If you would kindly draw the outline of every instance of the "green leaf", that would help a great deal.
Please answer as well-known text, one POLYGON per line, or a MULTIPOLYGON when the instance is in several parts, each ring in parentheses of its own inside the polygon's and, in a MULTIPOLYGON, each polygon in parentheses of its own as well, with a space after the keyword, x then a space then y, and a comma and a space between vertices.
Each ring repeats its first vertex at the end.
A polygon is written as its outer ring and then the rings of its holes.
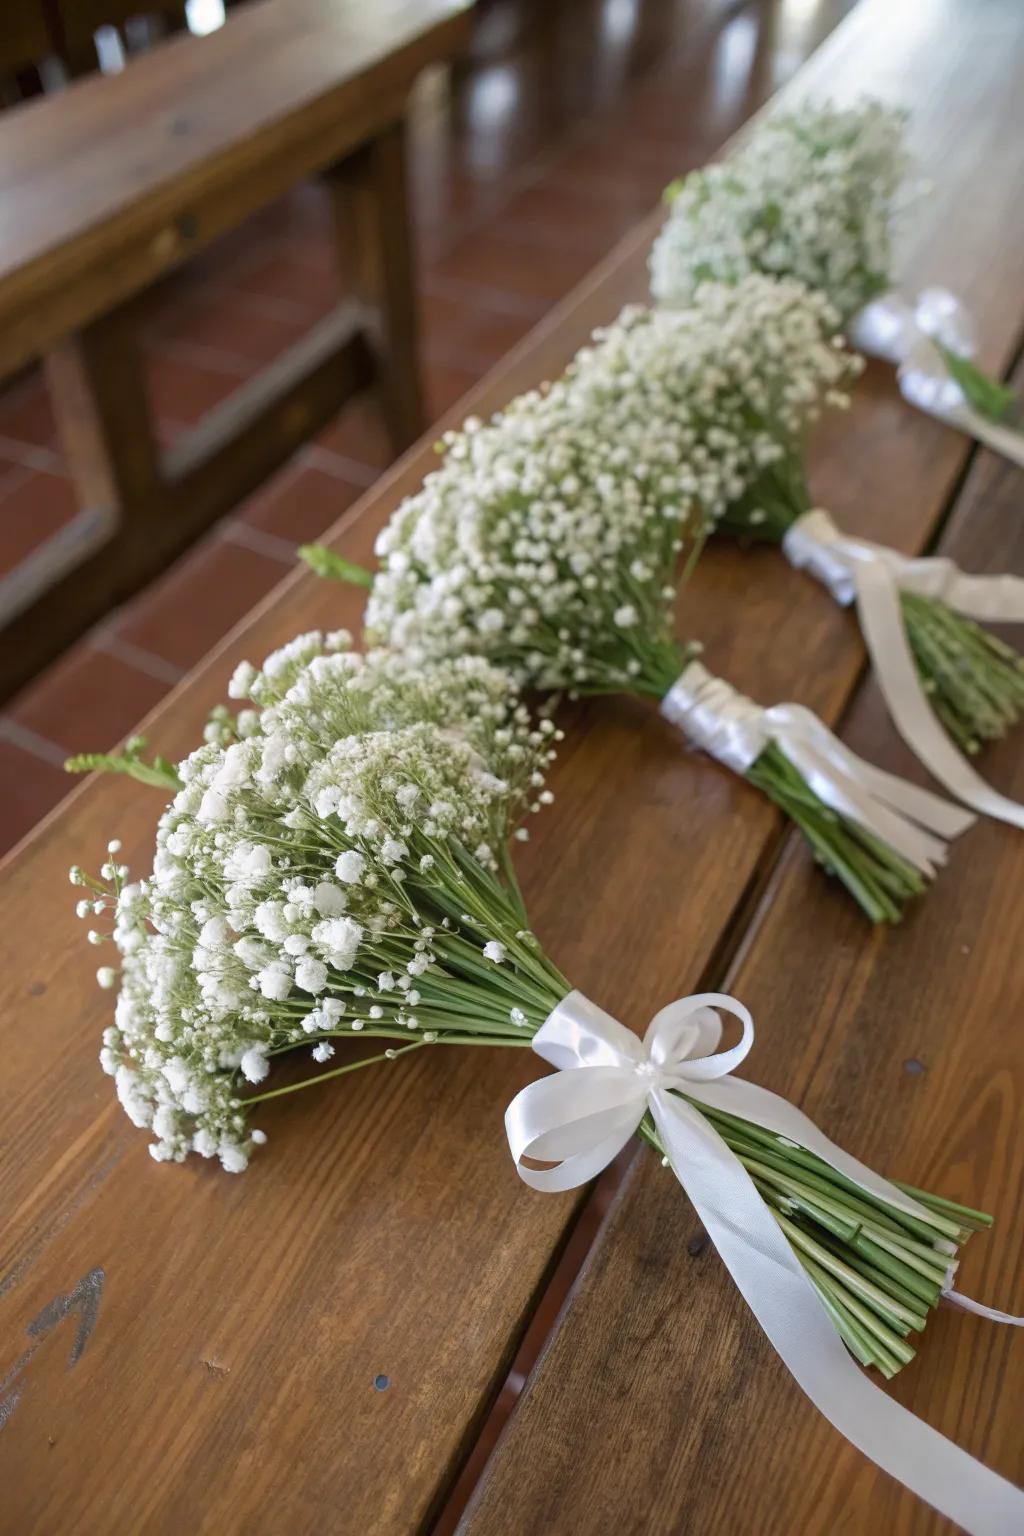
POLYGON ((102 772, 127 776, 149 786, 177 791, 184 787, 173 763, 158 754, 148 763, 140 755, 146 744, 144 738, 136 736, 126 741, 124 753, 118 754, 85 753, 74 756, 66 760, 64 767, 70 773, 102 772))
POLYGON ((979 369, 972 361, 953 352, 940 343, 936 343, 951 376, 961 389, 970 406, 990 421, 999 422, 1005 418, 1016 398, 1014 390, 979 369))
POLYGON ((373 585, 374 575, 365 568, 347 560, 325 546, 316 544, 308 544, 300 547, 298 551, 299 556, 319 577, 338 581, 368 589, 373 585))

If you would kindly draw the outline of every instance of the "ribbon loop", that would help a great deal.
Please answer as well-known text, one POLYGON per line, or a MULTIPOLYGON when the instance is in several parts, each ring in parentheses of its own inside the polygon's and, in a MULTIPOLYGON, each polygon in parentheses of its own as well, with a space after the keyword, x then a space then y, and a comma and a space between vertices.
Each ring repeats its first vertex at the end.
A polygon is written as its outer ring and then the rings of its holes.
POLYGON ((871 301, 854 317, 849 330, 850 340, 858 350, 899 365, 906 362, 922 337, 963 358, 973 358, 977 349, 975 326, 968 310, 959 298, 948 289, 932 286, 922 290, 913 304, 893 290, 871 301))
MULTIPOLYGON (((508 1138, 520 1177, 536 1190, 568 1190, 594 1177, 623 1147, 649 1110, 671 1165, 747 1304, 800 1387, 834 1426, 873 1461, 974 1536, 1001 1536, 1024 1527, 1024 1494, 880 1392, 847 1353, 791 1246, 740 1160, 687 1098, 729 1111, 810 1150, 880 1200, 919 1219, 928 1215, 922 1206, 834 1145, 794 1105, 731 1074, 753 1044, 753 1022, 744 1006, 725 994, 704 994, 677 1000, 653 1019, 642 1042, 576 991, 560 1002, 535 1037, 534 1046, 548 1061, 559 1059, 564 1069, 521 1090, 505 1112, 508 1138), (719 1009, 732 1013, 743 1026, 740 1044, 722 1051, 719 1009), (521 1158, 565 1159, 553 1170, 525 1168, 521 1158)), ((950 1299, 975 1311, 997 1315, 950 1292, 950 1299)))
POLYGON ((1024 806, 992 790, 965 760, 937 720, 921 685, 903 620, 899 592, 911 592, 945 602, 952 609, 978 621, 1024 622, 1024 580, 1008 574, 991 577, 966 575, 947 557, 907 557, 890 548, 842 534, 827 513, 817 508, 798 519, 786 533, 782 549, 791 563, 817 577, 842 605, 855 601, 863 635, 889 712, 901 737, 940 783, 968 807, 1024 828, 1024 806))
POLYGON ((932 286, 921 291, 913 305, 896 293, 885 294, 866 305, 852 321, 848 332, 856 349, 895 364, 900 391, 909 403, 967 433, 1024 468, 1024 432, 991 420, 973 408, 951 373, 942 349, 964 359, 973 359, 977 350, 974 321, 963 303, 947 289, 932 286))

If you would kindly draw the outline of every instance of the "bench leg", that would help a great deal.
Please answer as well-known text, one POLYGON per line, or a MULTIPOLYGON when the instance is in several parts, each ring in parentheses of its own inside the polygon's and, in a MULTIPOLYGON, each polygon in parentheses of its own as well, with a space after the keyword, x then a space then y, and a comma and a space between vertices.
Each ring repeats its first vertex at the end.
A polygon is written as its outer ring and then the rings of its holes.
POLYGON ((138 337, 140 304, 127 304, 59 343, 46 359, 47 378, 65 456, 81 505, 102 510, 126 537, 144 538, 140 522, 152 521, 160 515, 162 496, 160 458, 151 416, 138 337))
POLYGON ((326 179, 334 202, 336 232, 344 274, 356 298, 366 307, 385 416, 396 451, 404 451, 427 427, 419 373, 418 328, 406 167, 406 125, 401 118, 329 172, 326 179))

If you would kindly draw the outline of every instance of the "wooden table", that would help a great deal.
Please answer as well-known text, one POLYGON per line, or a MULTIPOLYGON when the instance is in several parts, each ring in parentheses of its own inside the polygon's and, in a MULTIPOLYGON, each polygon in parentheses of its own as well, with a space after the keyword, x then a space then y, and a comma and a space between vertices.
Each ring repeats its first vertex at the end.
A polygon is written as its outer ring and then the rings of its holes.
MULTIPOLYGON (((65 867, 98 862, 112 834, 136 867, 148 857, 157 807, 152 791, 108 780, 85 784, 6 865, 0 888, 0 999, 4 1028, 3 1205, 0 1532, 408 1532, 430 1529, 467 1457, 586 1198, 535 1196, 515 1178, 500 1122, 505 1103, 538 1069, 527 1055, 441 1052, 277 1105, 270 1148, 240 1180, 207 1167, 157 1168, 95 1066, 110 997, 95 991, 65 867)), ((670 997, 727 983, 750 1003, 759 1028, 749 1074, 801 1103, 833 1136, 876 1167, 1000 1214, 995 1232, 968 1245, 963 1287, 1020 1312, 1021 1074, 1015 1007, 1024 937, 1024 843, 1010 828, 986 823, 963 839, 938 886, 895 932, 873 932, 756 793, 708 761, 686 754, 652 709, 616 700, 569 711, 553 812, 539 819, 519 867, 537 932, 575 984, 638 1029, 670 997)), ((793 1387, 701 1236, 678 1185, 640 1153, 464 1519, 471 1536, 665 1531, 933 1532, 944 1525, 841 1442, 793 1387)), ((914 106, 916 142, 941 187, 920 213, 905 269, 955 286, 977 314, 986 366, 1008 365, 1024 307, 1024 210, 1014 185, 1024 31, 1014 0, 936 0, 895 22, 887 0, 865 0, 797 84, 854 98, 868 85, 914 106)), ((814 493, 850 529, 914 551, 939 542, 977 569, 1024 568, 1018 476, 902 404, 881 368, 867 375, 851 414, 820 440, 813 461, 814 493)), ((862 751, 915 774, 882 718, 853 620, 770 550, 750 554, 712 549, 687 598, 684 627, 704 635, 712 665, 764 699, 794 697, 816 708, 862 751)), ((1019 1334, 945 1312, 931 1319, 920 1357, 890 1390, 1002 1472, 1024 1481, 1017 1425, 1024 1346, 1019 1334)), ((234 665, 311 626, 359 623, 359 594, 295 574, 161 708, 147 726, 158 749, 175 754, 192 744, 234 665)), ((563 366, 593 326, 642 293, 650 225, 641 230, 461 407, 484 413, 563 366)), ((428 444, 409 454, 333 531, 334 547, 365 563, 377 528, 433 461, 428 444)), ((1001 787, 1024 791, 1019 744, 989 753, 985 769, 1001 787)))
POLYGON ((263 0, 241 8, 219 32, 202 39, 184 35, 163 43, 115 76, 93 77, 0 116, 0 378, 43 355, 63 448, 81 505, 78 517, 0 604, 0 698, 24 681, 88 625, 162 569, 209 523, 255 487, 360 389, 375 382, 397 451, 410 445, 428 425, 421 403, 405 167, 405 118, 409 93, 423 67, 451 59, 468 31, 467 0, 263 0), (165 451, 161 449, 148 395, 142 333, 161 279, 293 186, 315 175, 324 179, 332 198, 339 250, 339 288, 348 294, 322 321, 165 451))

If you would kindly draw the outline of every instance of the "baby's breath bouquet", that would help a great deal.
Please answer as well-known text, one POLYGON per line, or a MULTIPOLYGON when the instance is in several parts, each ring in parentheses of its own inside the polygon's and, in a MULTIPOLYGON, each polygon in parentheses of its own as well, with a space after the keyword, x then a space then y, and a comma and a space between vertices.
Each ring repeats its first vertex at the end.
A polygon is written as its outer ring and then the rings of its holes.
MULTIPOLYGON (((112 857, 97 881, 75 868, 72 881, 87 888, 79 915, 112 912, 121 966, 100 968, 100 984, 120 989, 101 1059, 134 1123, 152 1129, 154 1159, 181 1161, 192 1151, 240 1172, 265 1134, 252 1121, 266 1100, 308 1086, 306 1080, 262 1090, 274 1060, 303 1046, 323 1065, 348 1036, 382 1039, 388 1061, 434 1043, 522 1046, 569 988, 529 933, 507 850, 515 818, 550 798, 542 786, 556 731, 549 721, 531 723, 508 678, 476 658, 457 659, 426 671, 397 656, 355 656, 344 632, 304 635, 271 656, 260 670, 243 664, 231 691, 253 702, 234 719, 219 710, 206 742, 176 769, 181 786, 159 821, 152 874, 133 884, 112 857)), ((342 1063, 313 1082, 369 1064, 342 1063)))
MULTIPOLYGON (((400 653, 353 654, 347 634, 310 632, 272 654, 259 670, 243 662, 228 691, 244 705, 237 717, 217 710, 205 744, 168 773, 181 785, 160 819, 152 874, 130 883, 114 840, 98 880, 72 869, 83 919, 109 913, 121 965, 100 968, 98 980, 119 993, 100 1057, 131 1120, 152 1132, 154 1160, 181 1162, 194 1153, 239 1173, 266 1139, 271 1100, 365 1067, 439 1045, 530 1047, 556 1014, 582 1009, 581 1031, 606 1018, 574 992, 531 932, 508 852, 517 819, 552 800, 543 783, 559 732, 548 720, 532 722, 509 676, 478 657, 453 658, 425 667, 400 653), (266 1087, 277 1062, 306 1051, 322 1071, 266 1087), (346 1038, 384 1041, 382 1054, 328 1066, 346 1038)), ((821 1157, 712 1102, 701 1110, 709 1129, 740 1160, 853 1355, 890 1375, 914 1355, 908 1340, 950 1284, 956 1246, 989 1218, 931 1197, 860 1190, 821 1157)), ((639 1134, 664 1153, 660 1132, 646 1119, 639 1134)))
POLYGON ((823 295, 796 282, 754 274, 732 286, 704 282, 687 310, 644 313, 622 339, 634 371, 669 368, 674 353, 681 391, 708 394, 707 371, 713 378, 715 431, 704 437, 710 453, 726 429, 731 473, 724 497, 703 499, 702 508, 714 527, 744 540, 776 542, 793 564, 815 575, 841 604, 855 603, 888 704, 903 735, 940 780, 974 808, 1020 822, 1020 808, 991 793, 956 753, 975 754, 984 742, 1003 736, 1024 714, 1024 659, 976 619, 1024 620, 1024 585, 1012 576, 966 577, 947 559, 905 557, 893 550, 842 534, 826 511, 813 505, 805 474, 803 441, 823 405, 846 406, 842 385, 856 374, 860 363, 836 332, 839 317, 823 295), (738 469, 736 443, 745 444, 746 459, 738 469))
MULTIPOLYGON (((942 838, 963 824, 951 807, 857 760, 809 711, 786 705, 764 710, 743 698, 696 660, 699 646, 677 640, 674 625, 680 584, 705 535, 752 478, 781 451, 770 431, 758 429, 755 411, 767 409, 764 375, 751 363, 748 394, 737 393, 722 353, 732 359, 732 329, 765 330, 764 354, 773 358, 773 406, 790 414, 808 409, 820 389, 836 390, 850 369, 849 358, 820 331, 826 300, 757 277, 741 290, 719 289, 719 307, 667 316, 632 310, 581 352, 565 376, 550 387, 523 395, 487 424, 472 419, 444 439, 442 466, 399 508, 377 543, 380 565, 369 594, 367 637, 424 660, 473 652, 486 656, 533 688, 591 694, 624 692, 657 700, 685 737, 749 779, 801 827, 825 868, 835 872, 873 920, 895 920, 908 897, 921 892, 945 854, 942 838), (788 318, 781 330, 771 328, 780 305, 788 318), (742 297, 743 319, 731 313, 742 297)), ((331 569, 329 551, 312 557, 322 571, 331 569)))
MULTIPOLYGON (((531 722, 508 677, 480 658, 455 658, 424 668, 406 655, 351 655, 347 636, 310 633, 271 655, 260 670, 242 664, 229 691, 246 705, 236 717, 217 711, 206 743, 176 768, 163 762, 155 770, 181 785, 160 820, 152 875, 130 884, 115 840, 98 881, 72 870, 82 917, 112 911, 121 967, 101 969, 100 985, 119 988, 113 1023, 105 1033, 101 1059, 132 1122, 151 1131, 156 1162, 216 1157, 226 1171, 241 1173, 274 1124, 274 1099, 368 1066, 443 1046, 530 1048, 561 1070, 531 1084, 509 1104, 505 1125, 521 1176, 537 1188, 569 1188, 588 1179, 636 1133, 663 1155, 688 1193, 748 1303, 798 1381, 844 1435, 933 1501, 931 1463, 953 1456, 960 1477, 951 1513, 1002 1482, 873 1390, 854 1362, 891 1376, 910 1361, 931 1309, 954 1292, 958 1247, 989 1217, 881 1178, 830 1142, 796 1107, 730 1074, 753 1045, 753 1020, 737 1000, 715 994, 678 1000, 654 1018, 643 1041, 571 988, 530 930, 507 851, 515 819, 551 798, 542 787, 556 729, 531 722), (328 1066, 343 1042, 367 1037, 385 1042, 381 1053, 328 1066), (270 1079, 294 1053, 310 1052, 320 1072, 270 1079), (721 1009, 742 1023, 741 1043, 721 1051, 721 1009)), ((127 760, 105 764, 151 783, 136 742, 127 760)))
POLYGON ((892 292, 893 243, 897 221, 906 201, 911 161, 905 146, 906 113, 870 99, 850 107, 808 102, 789 112, 770 113, 728 160, 694 171, 668 189, 669 215, 651 254, 651 284, 656 301, 667 306, 688 306, 704 281, 736 282, 753 272, 794 278, 825 294, 859 347, 901 365, 901 381, 911 402, 950 418, 1006 451, 1016 435, 1001 427, 1015 401, 1011 390, 976 367, 970 320, 960 303, 943 289, 925 289, 912 305, 892 292), (959 416, 962 402, 982 423, 959 416))

